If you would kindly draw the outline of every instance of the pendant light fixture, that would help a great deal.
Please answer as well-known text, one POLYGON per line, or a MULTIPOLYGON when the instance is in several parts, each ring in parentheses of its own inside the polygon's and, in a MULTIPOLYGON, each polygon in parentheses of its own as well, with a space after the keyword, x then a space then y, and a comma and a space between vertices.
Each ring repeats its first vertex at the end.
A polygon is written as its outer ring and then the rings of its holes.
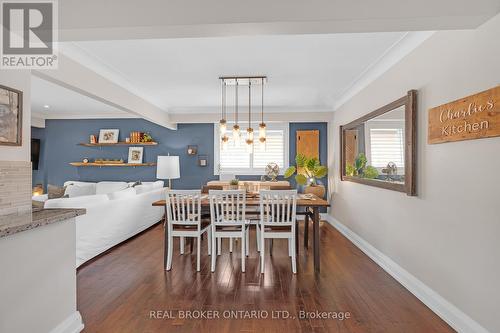
POLYGON ((264 78, 262 78, 261 85, 261 122, 259 125, 259 141, 260 149, 261 151, 265 151, 266 147, 266 125, 264 122, 264 78))
POLYGON ((222 146, 223 151, 226 151, 228 147, 229 137, 228 137, 226 132, 227 128, 227 123, 226 118, 227 114, 226 109, 226 84, 225 80, 222 80, 222 105, 221 112, 222 110, 222 115, 221 119, 219 123, 219 127, 220 131, 222 146))
POLYGON ((227 125, 226 116, 226 84, 225 80, 221 80, 221 93, 222 97, 221 110, 221 118, 219 124, 219 128, 221 137, 224 137, 226 134, 227 125))
POLYGON ((253 129, 251 125, 251 81, 249 81, 248 88, 248 121, 247 136, 246 140, 247 148, 247 152, 251 154, 252 152, 253 154, 253 145, 254 139, 253 141, 254 136, 253 129))
POLYGON ((263 86, 266 82, 267 78, 266 76, 222 76, 219 78, 221 81, 221 93, 222 97, 221 112, 221 117, 219 125, 222 149, 227 149, 230 138, 227 134, 227 107, 226 103, 227 97, 227 85, 235 85, 235 107, 234 124, 232 128, 232 139, 234 142, 235 146, 240 146, 241 134, 239 122, 239 105, 238 101, 239 95, 239 85, 248 85, 248 127, 246 131, 246 136, 245 140, 247 151, 252 154, 255 142, 254 137, 254 130, 252 127, 251 117, 252 109, 251 93, 252 85, 262 85, 262 90, 261 95, 262 100, 261 111, 261 122, 259 125, 259 140, 261 148, 265 150, 266 136, 266 125, 264 122, 264 109, 263 105, 264 99, 264 90, 263 86))
POLYGON ((236 146, 240 146, 240 138, 241 136, 240 131, 240 127, 238 124, 238 91, 239 83, 237 79, 236 78, 235 91, 235 124, 234 124, 232 133, 233 135, 233 139, 236 146))

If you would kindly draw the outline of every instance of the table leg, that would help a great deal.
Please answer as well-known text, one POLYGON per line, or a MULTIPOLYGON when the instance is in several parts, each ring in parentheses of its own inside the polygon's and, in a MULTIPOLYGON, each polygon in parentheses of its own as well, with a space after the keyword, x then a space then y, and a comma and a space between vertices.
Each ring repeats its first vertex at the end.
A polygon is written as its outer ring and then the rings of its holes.
POLYGON ((164 236, 164 270, 166 270, 167 266, 167 260, 168 242, 168 230, 167 223, 166 210, 165 208, 165 213, 163 217, 164 236))
POLYGON ((313 230, 314 262, 314 269, 316 273, 320 273, 320 228, 319 223, 320 225, 320 220, 319 207, 313 207, 313 230))
POLYGON ((304 247, 307 248, 308 248, 309 230, 309 208, 306 208, 307 211, 305 216, 304 219, 304 247))

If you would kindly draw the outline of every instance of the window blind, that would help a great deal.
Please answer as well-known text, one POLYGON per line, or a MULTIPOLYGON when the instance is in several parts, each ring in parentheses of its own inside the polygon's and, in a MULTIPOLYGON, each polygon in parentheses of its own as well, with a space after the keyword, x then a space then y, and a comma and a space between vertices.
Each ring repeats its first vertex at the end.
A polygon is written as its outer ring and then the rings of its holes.
POLYGON ((389 162, 394 162, 399 167, 404 168, 404 134, 402 129, 394 128, 396 129, 370 128, 370 139, 371 165, 381 168, 386 167, 389 162))

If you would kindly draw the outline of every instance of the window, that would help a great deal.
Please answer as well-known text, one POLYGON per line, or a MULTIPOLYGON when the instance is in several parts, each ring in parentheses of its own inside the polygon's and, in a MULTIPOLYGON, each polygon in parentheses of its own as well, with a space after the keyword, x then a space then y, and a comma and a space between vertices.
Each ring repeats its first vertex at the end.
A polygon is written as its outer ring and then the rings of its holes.
POLYGON ((246 132, 244 126, 242 126, 240 145, 236 146, 233 141, 231 132, 232 124, 228 124, 228 128, 227 135, 230 139, 227 150, 223 151, 220 139, 218 123, 214 127, 214 155, 215 159, 214 168, 214 174, 229 173, 243 175, 263 175, 265 168, 269 163, 273 162, 279 164, 281 175, 288 166, 288 123, 274 123, 272 124, 267 124, 266 138, 266 147, 265 151, 261 151, 258 141, 258 125, 254 125, 254 133, 255 137, 252 154, 247 152, 245 140, 246 132))
POLYGON ((405 159, 404 148, 404 122, 394 121, 390 122, 388 121, 380 122, 368 122, 367 125, 367 154, 368 163, 373 166, 380 169, 386 167, 389 162, 394 162, 398 168, 398 172, 404 170, 404 163, 405 159))

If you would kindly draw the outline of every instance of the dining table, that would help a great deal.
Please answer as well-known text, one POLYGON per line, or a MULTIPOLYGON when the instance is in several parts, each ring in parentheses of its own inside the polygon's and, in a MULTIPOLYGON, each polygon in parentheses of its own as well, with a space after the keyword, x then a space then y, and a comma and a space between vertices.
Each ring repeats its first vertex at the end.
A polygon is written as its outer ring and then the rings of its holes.
MULTIPOLYGON (((313 194, 299 194, 297 198, 297 207, 304 208, 304 212, 302 212, 304 216, 305 226, 304 232, 308 233, 309 220, 312 220, 313 224, 313 249, 314 271, 319 274, 320 270, 320 208, 329 207, 329 203, 325 199, 317 197, 313 194)), ((260 207, 260 200, 257 194, 247 196, 246 201, 246 207, 260 207)), ((201 204, 202 208, 209 209, 210 203, 208 195, 203 195, 201 199, 201 204)), ((159 200, 152 203, 153 206, 162 206, 166 208, 166 200, 159 200)), ((306 233, 304 240, 304 245, 307 249, 308 245, 307 242, 308 238, 306 233)), ((167 242, 167 237, 165 237, 165 242, 167 242)))

